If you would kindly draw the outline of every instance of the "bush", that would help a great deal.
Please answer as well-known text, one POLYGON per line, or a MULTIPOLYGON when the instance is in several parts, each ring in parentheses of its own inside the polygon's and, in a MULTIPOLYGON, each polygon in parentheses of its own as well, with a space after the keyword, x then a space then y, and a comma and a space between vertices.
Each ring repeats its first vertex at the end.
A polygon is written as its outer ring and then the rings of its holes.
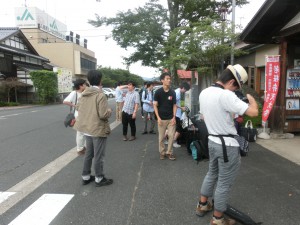
POLYGON ((0 107, 16 106, 20 105, 18 104, 20 103, 14 102, 1 102, 0 100, 0 107))
POLYGON ((30 77, 37 91, 37 93, 39 97, 39 102, 43 104, 47 104, 51 102, 54 102, 57 96, 58 92, 57 74, 53 72, 49 71, 42 70, 40 71, 34 71, 30 72, 30 77))
POLYGON ((244 121, 242 126, 245 126, 245 123, 249 120, 251 120, 254 128, 257 128, 262 127, 262 105, 259 103, 258 102, 259 112, 257 117, 250 117, 246 115, 244 115, 244 121))

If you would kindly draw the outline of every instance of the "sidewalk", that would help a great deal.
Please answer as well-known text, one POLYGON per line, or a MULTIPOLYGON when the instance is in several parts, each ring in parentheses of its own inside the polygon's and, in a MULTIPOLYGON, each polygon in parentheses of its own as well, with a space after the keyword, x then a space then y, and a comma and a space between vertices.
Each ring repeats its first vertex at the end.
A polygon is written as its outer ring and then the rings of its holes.
POLYGON ((268 139, 270 140, 258 139, 256 143, 269 150, 293 162, 299 165, 300 165, 300 135, 295 135, 294 138, 288 139, 268 139))
MULTIPOLYGON (((157 135, 141 135, 143 123, 139 116, 137 120, 137 139, 132 142, 122 142, 122 125, 118 126, 112 133, 108 148, 123 150, 118 152, 118 157, 114 155, 114 161, 118 163, 119 171, 129 174, 125 162, 130 162, 131 167, 137 163, 142 163, 138 172, 138 181, 135 187, 136 193, 132 209, 133 213, 130 224, 149 225, 155 224, 178 225, 186 224, 193 225, 204 225, 209 224, 211 213, 201 219, 195 215, 195 209, 201 184, 208 168, 208 161, 201 161, 198 165, 187 152, 185 145, 174 149, 176 160, 159 160, 157 135)), ((296 135, 294 139, 259 140, 255 143, 250 143, 250 151, 248 156, 241 159, 242 163, 238 176, 231 190, 229 204, 247 214, 257 222, 261 222, 265 225, 299 224, 300 218, 299 210, 300 194, 300 175, 299 158, 297 148, 300 143, 300 137, 296 135)), ((121 178, 116 174, 112 174, 117 183, 121 178)))
POLYGON ((31 108, 36 106, 38 105, 22 105, 18 106, 10 106, 0 107, 0 111, 9 110, 18 109, 27 108, 31 108))

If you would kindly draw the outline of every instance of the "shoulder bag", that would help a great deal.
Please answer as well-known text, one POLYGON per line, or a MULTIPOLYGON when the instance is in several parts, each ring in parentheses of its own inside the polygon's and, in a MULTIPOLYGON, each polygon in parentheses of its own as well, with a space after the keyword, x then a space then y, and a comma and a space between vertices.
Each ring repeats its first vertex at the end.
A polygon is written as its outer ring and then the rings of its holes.
MULTIPOLYGON (((75 118, 75 107, 70 106, 70 111, 66 117, 64 121, 65 128, 66 127, 73 127, 76 121, 75 118)), ((76 94, 75 103, 76 105, 77 99, 77 91, 76 94)))

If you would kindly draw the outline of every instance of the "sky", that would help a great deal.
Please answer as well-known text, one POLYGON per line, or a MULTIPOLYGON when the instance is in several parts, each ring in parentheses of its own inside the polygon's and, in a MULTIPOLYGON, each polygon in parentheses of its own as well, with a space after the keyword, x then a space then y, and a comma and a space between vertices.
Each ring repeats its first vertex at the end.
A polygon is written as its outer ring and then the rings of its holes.
MULTIPOLYGON (((73 32, 88 40, 88 48, 94 52, 97 59, 97 64, 106 67, 128 69, 131 73, 139 75, 139 76, 151 78, 155 76, 159 76, 159 71, 156 69, 142 66, 138 63, 133 64, 128 68, 124 65, 122 57, 129 56, 129 52, 119 47, 114 40, 111 39, 105 40, 105 36, 110 35, 110 28, 106 27, 96 28, 86 22, 90 19, 94 19, 96 14, 107 17, 114 17, 118 12, 136 8, 145 4, 148 0, 71 0, 9 0, 1 1, 0 20, 0 27, 15 27, 15 18, 14 7, 23 7, 27 4, 27 7, 36 7, 50 15, 66 25, 68 30, 73 32)), ((248 0, 250 3, 242 8, 236 6, 236 17, 235 15, 236 24, 240 24, 244 29, 248 23, 253 17, 265 0, 248 0)), ((167 0, 160 0, 161 4, 165 6, 167 5, 167 0)), ((232 16, 228 14, 227 19, 231 20, 232 16)))

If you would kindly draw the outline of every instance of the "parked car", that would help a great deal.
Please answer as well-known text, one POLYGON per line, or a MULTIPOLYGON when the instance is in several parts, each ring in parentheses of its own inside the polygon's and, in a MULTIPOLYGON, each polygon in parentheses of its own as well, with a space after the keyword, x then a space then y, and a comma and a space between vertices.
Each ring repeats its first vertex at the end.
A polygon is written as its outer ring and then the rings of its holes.
POLYGON ((111 98, 115 97, 115 91, 110 88, 107 88, 106 87, 102 88, 102 89, 106 95, 107 97, 111 98))
POLYGON ((107 90, 103 89, 102 89, 104 94, 105 94, 108 99, 109 97, 109 92, 107 90))

